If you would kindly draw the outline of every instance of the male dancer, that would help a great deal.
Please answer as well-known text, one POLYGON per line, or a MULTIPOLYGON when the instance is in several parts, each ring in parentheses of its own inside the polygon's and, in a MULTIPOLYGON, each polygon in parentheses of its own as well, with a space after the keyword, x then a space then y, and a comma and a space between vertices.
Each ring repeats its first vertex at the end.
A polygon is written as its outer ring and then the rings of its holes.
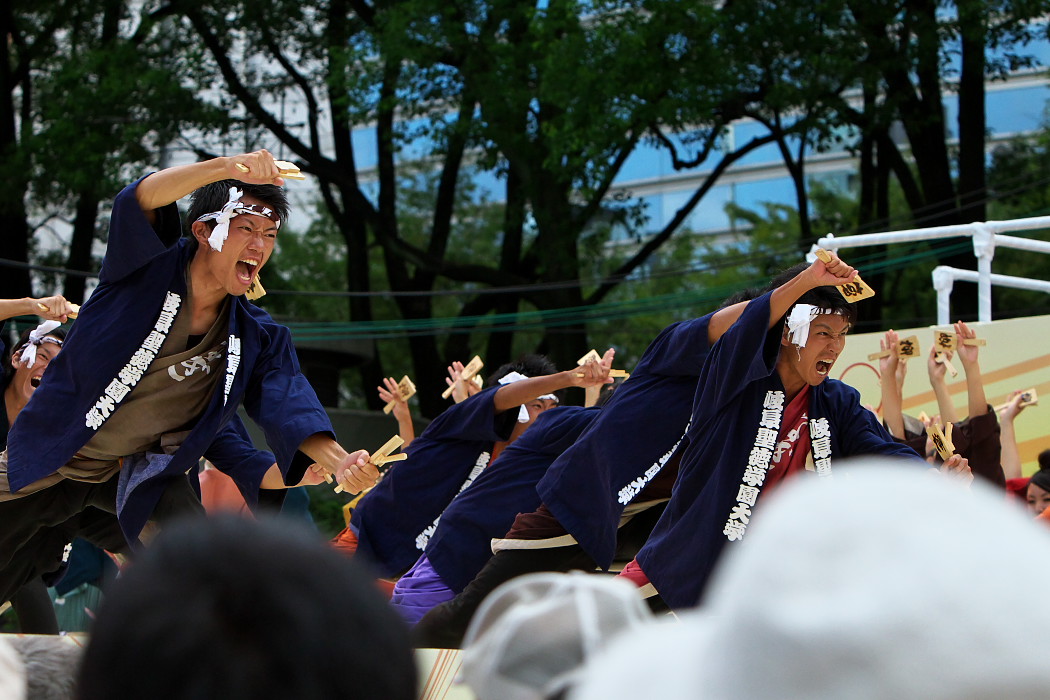
POLYGON ((442 513, 436 529, 426 545, 425 551, 408 572, 396 582, 391 602, 408 622, 415 623, 435 605, 453 598, 471 581, 492 555, 491 540, 503 537, 518 513, 534 511, 541 503, 535 487, 554 460, 570 446, 599 413, 599 407, 564 406, 552 408, 538 416, 527 432, 503 450, 498 460, 484 470, 469 487, 456 497, 442 513))
MULTIPOLYGON (((714 315, 710 314, 670 325, 652 341, 635 368, 576 441, 555 459, 536 487, 543 503, 533 510, 519 512, 507 534, 493 544, 494 555, 467 585, 450 578, 452 584, 463 589, 452 599, 435 607, 420 620, 415 633, 419 646, 458 647, 471 617, 484 598, 500 584, 518 575, 540 571, 609 568, 615 556, 623 527, 641 513, 662 506, 668 499, 676 476, 699 374, 708 350, 708 326, 714 315)), ((723 323, 739 314, 743 306, 735 302, 756 296, 755 290, 748 290, 722 303, 733 310, 718 319, 723 323)))
MULTIPOLYGON (((650 538, 624 573, 641 585, 647 577, 666 604, 675 609, 695 605, 724 544, 743 539, 756 502, 777 483, 799 472, 812 471, 819 477, 830 476, 833 459, 869 453, 908 459, 920 467, 927 466, 914 451, 894 441, 871 412, 861 406, 857 390, 827 376, 842 350, 855 313, 854 305, 846 302, 834 286, 853 281, 857 271, 834 256, 828 263, 817 261, 774 290, 750 302, 727 328, 717 312, 711 322, 711 348, 699 381, 685 453, 671 499, 650 538)), ((950 459, 952 468, 969 471, 964 459, 957 455, 950 459)))
MULTIPOLYGON (((124 189, 114 201, 107 252, 96 288, 39 387, 13 427, 0 466, 0 600, 38 573, 34 565, 34 540, 93 505, 117 514, 125 536, 134 541, 149 518, 200 507, 185 477, 232 419, 240 403, 263 429, 286 483, 297 483, 314 461, 355 492, 372 484, 378 475, 365 450, 348 453, 337 443, 328 417, 299 369, 288 331, 244 298, 273 251, 279 228, 288 215, 280 172, 272 156, 265 150, 175 167, 149 175, 124 189), (182 239, 176 200, 192 193, 190 237, 182 239)), ((260 484, 265 473, 261 463, 257 475, 260 484)))
POLYGON ((422 554, 444 510, 505 448, 528 430, 537 416, 559 403, 555 393, 570 386, 600 386, 612 380, 607 377, 615 353, 611 348, 600 361, 559 373, 545 356, 528 355, 521 362, 501 366, 489 379, 489 387, 450 407, 434 420, 406 451, 409 459, 395 467, 363 498, 353 513, 349 528, 358 538, 357 552, 373 564, 380 576, 396 576, 407 570, 422 554))

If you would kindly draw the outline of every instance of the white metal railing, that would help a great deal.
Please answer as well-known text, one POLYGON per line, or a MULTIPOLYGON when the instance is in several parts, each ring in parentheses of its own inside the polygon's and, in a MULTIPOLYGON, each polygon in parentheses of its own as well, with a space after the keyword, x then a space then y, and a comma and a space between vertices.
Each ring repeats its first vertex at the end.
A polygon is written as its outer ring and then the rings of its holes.
POLYGON ((991 268, 996 246, 1050 254, 1050 242, 1003 235, 1007 232, 1044 229, 1050 228, 1050 216, 1001 221, 976 222, 969 224, 945 226, 882 233, 854 235, 840 238, 830 234, 819 239, 807 257, 811 262, 815 257, 814 252, 818 247, 835 251, 848 248, 957 237, 971 237, 978 268, 976 272, 941 266, 932 271, 933 284, 938 296, 938 325, 950 324, 950 296, 955 280, 978 282, 978 321, 992 321, 991 306, 991 288, 993 284, 1010 287, 1050 292, 1050 282, 1017 277, 993 274, 991 268))

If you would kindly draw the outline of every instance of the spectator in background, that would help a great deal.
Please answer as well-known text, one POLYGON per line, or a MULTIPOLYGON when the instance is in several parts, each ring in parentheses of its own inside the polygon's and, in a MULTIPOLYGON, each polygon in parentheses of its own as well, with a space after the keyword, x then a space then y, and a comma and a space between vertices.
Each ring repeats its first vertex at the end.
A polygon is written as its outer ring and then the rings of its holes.
POLYGON ((1038 516, 1044 513, 1050 504, 1050 450, 1045 450, 1038 455, 1039 469, 1029 478, 1026 490, 1026 498, 1029 510, 1033 516, 1038 516))
POLYGON ((188 520, 170 525, 112 587, 100 610, 84 659, 79 680, 81 700, 114 700, 148 698, 155 700, 291 698, 298 700, 362 699, 415 700, 416 671, 407 629, 355 563, 335 552, 313 534, 282 521, 221 515, 212 518, 188 520))
MULTIPOLYGON (((960 421, 950 395, 946 379, 947 371, 946 363, 938 362, 936 346, 932 347, 926 362, 930 383, 938 402, 939 420, 942 425, 953 423, 952 439, 957 453, 968 459, 974 475, 1000 488, 1006 485, 1000 454, 1000 427, 994 410, 988 405, 982 379, 978 358, 979 347, 962 344, 963 340, 976 337, 976 333, 963 322, 953 325, 959 341, 956 355, 961 363, 966 376, 968 416, 960 421)), ((885 426, 896 440, 911 447, 933 464, 939 465, 941 461, 923 427, 920 431, 918 421, 912 421, 915 429, 908 429, 902 410, 902 390, 907 362, 899 359, 897 353, 898 335, 894 330, 888 330, 879 345, 890 354, 880 359, 880 380, 882 388, 882 406, 885 426)), ((952 353, 943 353, 949 362, 952 358, 952 353)))

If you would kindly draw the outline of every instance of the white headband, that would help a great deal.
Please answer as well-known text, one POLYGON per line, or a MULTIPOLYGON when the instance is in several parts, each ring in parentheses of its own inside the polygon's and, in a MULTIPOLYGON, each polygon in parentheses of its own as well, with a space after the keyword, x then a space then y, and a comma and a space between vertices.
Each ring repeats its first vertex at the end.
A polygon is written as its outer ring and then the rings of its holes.
POLYGON ((62 345, 62 341, 58 339, 45 337, 52 331, 61 325, 59 321, 49 320, 43 322, 35 329, 30 332, 29 337, 20 355, 20 359, 27 367, 32 368, 35 363, 38 347, 44 342, 52 342, 60 346, 62 345))
POLYGON ((822 308, 800 302, 793 307, 786 320, 790 341, 801 348, 807 345, 811 322, 819 315, 838 313, 834 310, 822 308))
POLYGON ((272 209, 266 206, 246 204, 239 199, 243 196, 243 191, 236 187, 231 187, 229 191, 229 199, 220 211, 208 213, 199 217, 196 221, 200 222, 213 220, 217 222, 208 239, 209 244, 215 251, 221 251, 229 232, 229 223, 237 214, 250 214, 270 219, 280 228, 280 220, 272 209))
MULTIPOLYGON (((502 385, 506 385, 530 378, 515 371, 512 371, 497 381, 502 385)), ((519 409, 517 421, 520 423, 527 423, 530 419, 526 406, 522 404, 519 409)), ((536 398, 543 399, 558 401, 557 397, 552 394, 545 394, 536 398)))

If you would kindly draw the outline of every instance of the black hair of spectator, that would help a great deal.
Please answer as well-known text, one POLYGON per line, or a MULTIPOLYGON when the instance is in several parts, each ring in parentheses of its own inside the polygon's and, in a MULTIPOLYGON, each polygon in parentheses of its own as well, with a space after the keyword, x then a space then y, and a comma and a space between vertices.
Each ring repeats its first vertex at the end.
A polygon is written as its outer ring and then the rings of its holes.
POLYGON ((315 532, 276 518, 250 519, 231 515, 189 519, 170 524, 112 586, 100 607, 83 660, 79 680, 80 700, 185 700, 205 698, 228 700, 266 699, 327 700, 334 698, 365 700, 415 700, 417 671, 407 627, 378 591, 373 580, 359 565, 333 550, 315 532))
POLYGON ((1040 470, 1044 470, 1045 469, 1050 470, 1050 449, 1041 451, 1038 457, 1038 462, 1040 470))
MULTIPOLYGON (((8 384, 16 371, 11 362, 11 359, 15 353, 21 352, 28 342, 30 332, 36 328, 26 328, 20 335, 17 343, 11 353, 5 355, 3 359, 4 365, 4 385, 8 384)), ((60 327, 53 330, 47 334, 64 341, 66 334, 66 330, 60 327)))

